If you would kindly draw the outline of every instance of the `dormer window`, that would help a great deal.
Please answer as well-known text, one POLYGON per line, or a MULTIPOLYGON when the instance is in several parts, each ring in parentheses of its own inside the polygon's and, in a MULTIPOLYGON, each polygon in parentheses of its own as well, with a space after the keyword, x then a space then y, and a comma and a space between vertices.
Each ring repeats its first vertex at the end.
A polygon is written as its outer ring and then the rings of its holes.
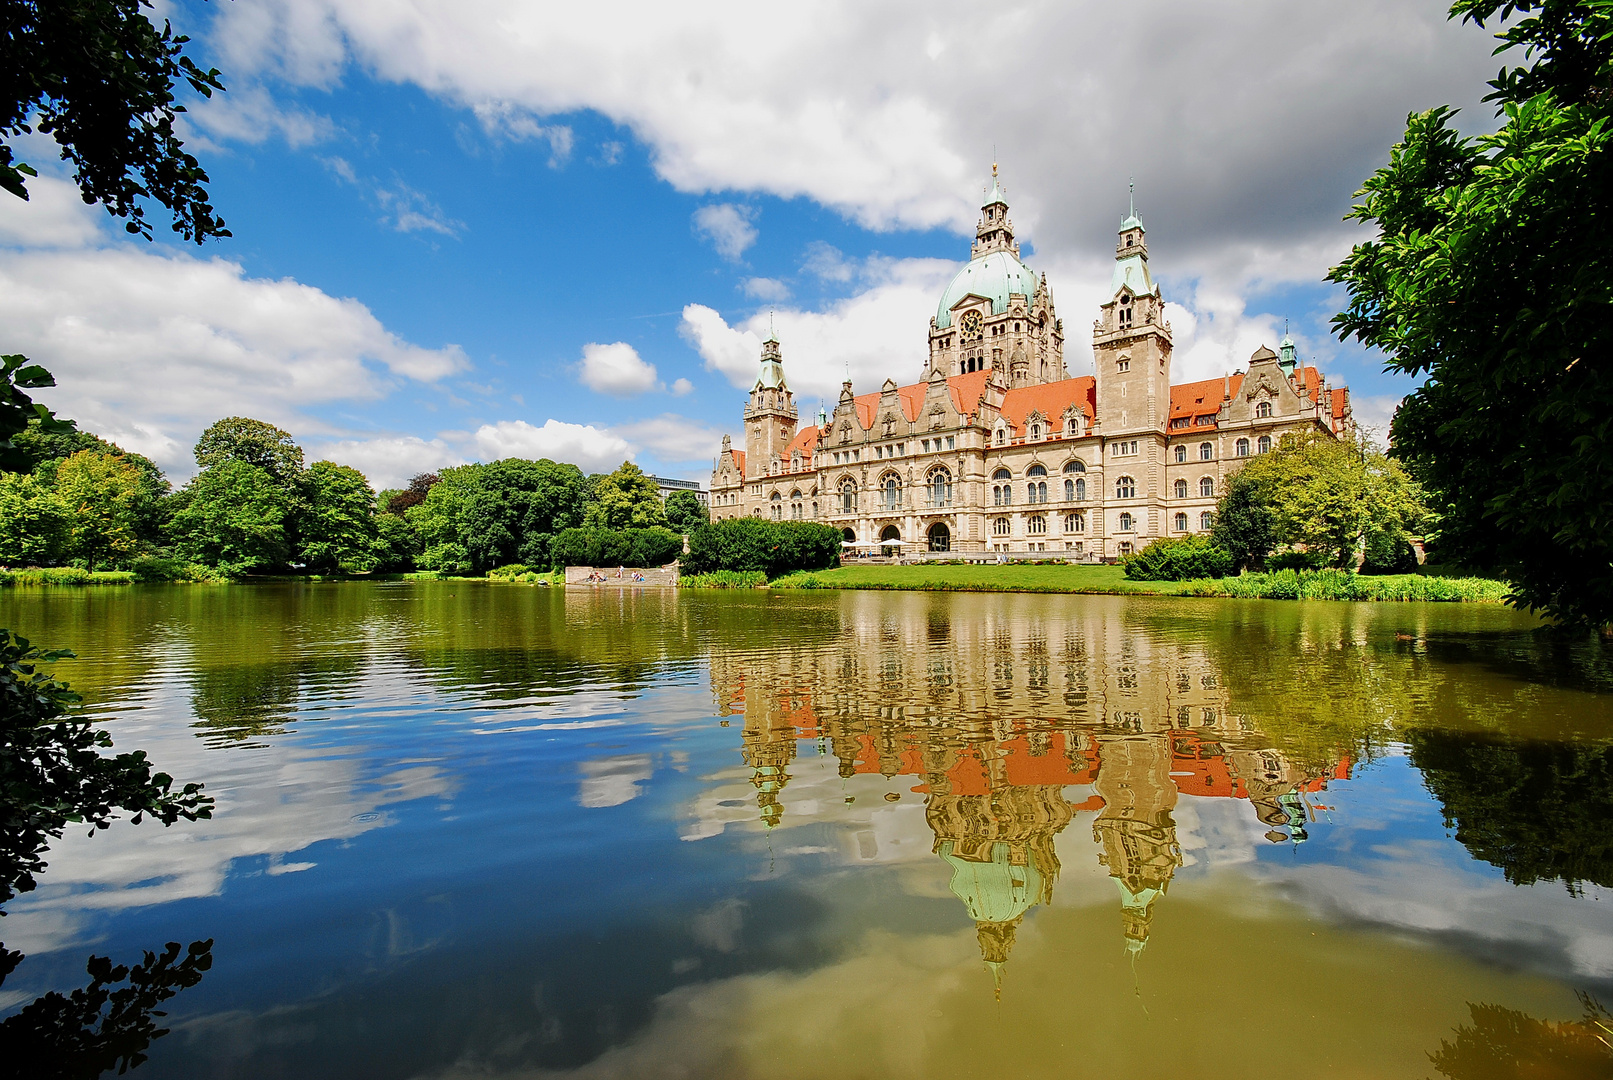
POLYGON ((1122 373, 1129 371, 1130 363, 1129 358, 1122 358, 1117 363, 1117 372, 1122 373))

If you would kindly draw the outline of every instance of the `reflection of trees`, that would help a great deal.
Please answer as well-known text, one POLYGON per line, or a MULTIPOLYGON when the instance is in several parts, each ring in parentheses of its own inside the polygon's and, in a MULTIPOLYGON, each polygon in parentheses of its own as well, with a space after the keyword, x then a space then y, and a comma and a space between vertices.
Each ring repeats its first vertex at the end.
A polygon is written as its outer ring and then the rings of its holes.
POLYGON ((1469 1004, 1472 1023, 1460 1026, 1451 1040, 1442 1040, 1440 1049, 1428 1056, 1437 1072, 1450 1080, 1584 1080, 1613 1077, 1613 1017, 1595 1000, 1582 995, 1585 1012, 1581 1020, 1560 1022, 1544 1021, 1518 1011, 1491 1005, 1469 1004))
POLYGON ((8 1075, 33 1077, 39 1080, 89 1080, 115 1068, 120 1073, 143 1063, 152 1041, 168 1033, 168 1029, 159 1027, 156 1019, 165 1015, 158 1007, 180 991, 196 985, 211 966, 212 939, 194 942, 183 953, 179 942, 169 942, 161 955, 147 951, 141 964, 114 966, 108 958, 92 956, 86 965, 91 983, 66 995, 52 992, 40 997, 0 1023, 0 1058, 8 1075))
POLYGON ((232 663, 199 666, 194 670, 191 702, 196 718, 195 725, 209 741, 219 744, 240 744, 278 734, 296 713, 298 701, 308 688, 329 697, 338 684, 355 681, 361 673, 361 658, 354 656, 314 656, 293 662, 261 663, 232 663))
POLYGON ((1521 885, 1543 880, 1562 880, 1573 893, 1585 882, 1613 887, 1613 834, 1607 826, 1613 819, 1613 746, 1560 743, 1505 741, 1423 728, 1408 734, 1412 762, 1421 770, 1428 788, 1441 804, 1447 825, 1472 855, 1502 869, 1508 881, 1521 885))

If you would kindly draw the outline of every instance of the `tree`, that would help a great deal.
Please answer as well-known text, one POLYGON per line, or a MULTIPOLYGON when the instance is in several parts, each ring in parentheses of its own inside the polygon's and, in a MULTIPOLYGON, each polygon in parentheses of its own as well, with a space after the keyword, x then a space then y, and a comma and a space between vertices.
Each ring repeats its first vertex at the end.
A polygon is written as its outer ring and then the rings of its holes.
MULTIPOLYGON (((1237 476, 1249 490, 1238 492, 1238 500, 1256 500, 1268 508, 1274 541, 1310 553, 1329 566, 1352 567, 1371 536, 1380 533, 1400 537, 1416 527, 1425 515, 1417 487, 1398 464, 1361 441, 1341 440, 1315 432, 1284 435, 1272 452, 1250 459, 1237 476)), ((1258 528, 1256 515, 1245 510, 1241 529, 1258 528)), ((1240 551, 1247 552, 1254 547, 1252 533, 1240 551)), ((1233 500, 1231 489, 1223 501, 1233 500)), ((1230 535, 1236 521, 1226 529, 1230 535)))
POLYGON ((321 460, 311 466, 304 481, 305 505, 300 531, 301 548, 298 556, 310 571, 331 572, 341 569, 362 572, 373 570, 379 561, 377 550, 378 535, 374 511, 375 495, 363 474, 356 469, 321 460))
POLYGON ((1348 288, 1349 306, 1333 320, 1337 334, 1383 350, 1390 368, 1424 378, 1396 413, 1391 430, 1393 451, 1423 484, 1440 519, 1440 558, 1502 575, 1514 584, 1513 602, 1565 619, 1601 623, 1613 619, 1613 387, 1603 363, 1613 342, 1613 116, 1613 6, 1601 0, 1458 0, 1450 13, 1482 26, 1491 18, 1511 19, 1497 52, 1520 46, 1530 66, 1504 70, 1490 85, 1505 125, 1493 135, 1466 139, 1453 129, 1448 107, 1414 115, 1385 167, 1366 181, 1350 216, 1379 230, 1328 275, 1348 288))
POLYGON ((633 463, 625 462, 613 472, 599 479, 594 486, 594 503, 588 509, 585 523, 590 526, 617 529, 662 526, 666 521, 659 489, 655 482, 633 463))
POLYGON ((36 169, 15 158, 11 140, 34 131, 54 136, 86 203, 100 202, 114 216, 126 219, 125 230, 151 238, 143 200, 151 199, 172 211, 174 231, 194 242, 231 235, 208 200, 206 173, 175 134, 175 117, 185 109, 175 101, 175 83, 182 81, 204 97, 223 88, 218 70, 201 71, 182 51, 189 38, 174 34, 166 20, 160 32, 141 11, 150 0, 0 0, 0 140, 0 187, 27 200, 27 177, 37 176, 36 169))
POLYGON ((672 492, 665 500, 664 511, 667 526, 675 531, 686 534, 696 528, 709 523, 709 512, 693 491, 681 490, 672 492))
POLYGON ((44 434, 60 435, 72 432, 75 424, 58 418, 45 406, 32 400, 26 390, 55 386, 54 378, 43 367, 29 363, 26 357, 19 354, 0 355, 0 471, 19 472, 32 468, 33 463, 28 453, 15 440, 33 425, 44 434))
POLYGON ((68 556, 84 563, 90 570, 106 563, 122 564, 133 558, 142 544, 139 535, 144 479, 140 469, 121 455, 83 449, 60 462, 56 469, 56 492, 69 514, 68 556))
POLYGON ((20 451, 35 474, 52 486, 57 485, 60 465, 78 452, 91 451, 120 458, 139 472, 139 485, 132 504, 135 532, 140 540, 153 545, 162 542, 162 502, 171 492, 171 486, 160 468, 148 458, 128 451, 92 433, 71 426, 50 430, 36 420, 30 420, 26 428, 13 439, 14 446, 20 451))
POLYGON ((1232 555, 1234 571, 1239 571, 1259 565, 1275 548, 1278 542, 1276 526, 1272 512, 1258 479, 1241 471, 1232 475, 1223 485, 1223 492, 1215 513, 1211 534, 1212 544, 1232 555))
POLYGON ((175 496, 177 507, 170 522, 177 549, 186 557, 234 575, 287 565, 292 551, 286 528, 296 506, 289 492, 262 468, 241 460, 230 460, 203 470, 175 496))
POLYGON ((241 461, 264 470, 274 481, 288 488, 295 484, 302 474, 304 454, 289 432, 265 422, 243 417, 229 417, 216 422, 204 431, 195 445, 194 453, 198 466, 205 469, 231 461, 241 461))
POLYGON ((389 514, 402 515, 410 508, 423 502, 431 487, 438 482, 438 476, 433 473, 417 474, 409 480, 406 488, 400 491, 384 492, 380 504, 389 514))
POLYGON ((549 566, 549 546, 554 533, 583 523, 585 478, 575 466, 544 460, 508 459, 444 469, 421 503, 405 512, 423 547, 417 561, 422 567, 449 573, 481 573, 509 563, 549 566))
POLYGON ((0 473, 0 563, 13 566, 52 565, 59 561, 67 545, 71 521, 69 509, 54 490, 40 478, 28 474, 0 473))

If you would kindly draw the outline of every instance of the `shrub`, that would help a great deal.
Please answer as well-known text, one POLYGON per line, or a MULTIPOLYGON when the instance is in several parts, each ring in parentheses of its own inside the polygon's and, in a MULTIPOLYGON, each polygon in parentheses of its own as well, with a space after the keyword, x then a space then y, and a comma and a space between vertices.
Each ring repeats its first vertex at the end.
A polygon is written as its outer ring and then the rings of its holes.
POLYGON ((1232 571, 1234 562, 1232 554, 1218 547, 1206 536, 1196 535, 1182 538, 1163 538, 1154 541, 1138 552, 1122 559, 1126 577, 1133 580, 1152 580, 1175 581, 1222 577, 1232 571))
POLYGON ((1365 543, 1364 560, 1359 573, 1371 575, 1404 574, 1417 572, 1418 566, 1415 550, 1405 536, 1386 531, 1378 531, 1370 535, 1365 543))
POLYGON ((131 570, 136 581, 143 582, 167 582, 181 580, 186 576, 187 564, 181 560, 170 556, 156 555, 138 557, 132 562, 131 570))
POLYGON ((736 589, 755 588, 767 584, 766 574, 760 571, 746 571, 716 570, 704 574, 683 576, 678 581, 679 587, 693 589, 736 589))
POLYGON ((683 541, 679 535, 663 527, 616 530, 604 528, 583 527, 567 529, 555 535, 550 546, 550 556, 554 566, 612 566, 651 567, 663 565, 676 559, 682 550, 683 541))
POLYGON ((1243 598, 1278 599, 1455 602, 1502 602, 1510 588, 1505 582, 1480 578, 1434 578, 1417 575, 1363 576, 1341 569, 1304 570, 1300 571, 1290 569, 1266 573, 1252 573, 1213 581, 1196 582, 1187 592, 1191 595, 1219 595, 1243 598))
POLYGON ((530 568, 524 564, 515 563, 493 569, 488 572, 487 578, 497 580, 510 580, 519 579, 530 572, 530 568))
POLYGON ((1297 549, 1289 549, 1272 555, 1265 560, 1265 568, 1270 571, 1290 570, 1295 571, 1323 569, 1326 564, 1324 558, 1319 554, 1297 549))
POLYGON ((697 527, 689 536, 689 552, 683 563, 685 571, 696 575, 721 570, 762 572, 770 578, 797 570, 825 569, 838 565, 841 533, 831 526, 805 522, 772 522, 754 518, 739 518, 697 527))

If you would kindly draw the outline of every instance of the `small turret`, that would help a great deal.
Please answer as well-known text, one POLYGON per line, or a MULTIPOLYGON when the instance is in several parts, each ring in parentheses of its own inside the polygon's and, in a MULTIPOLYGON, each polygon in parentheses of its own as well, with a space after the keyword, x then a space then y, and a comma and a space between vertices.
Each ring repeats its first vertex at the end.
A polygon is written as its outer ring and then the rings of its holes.
POLYGON ((1286 333, 1280 345, 1280 355, 1279 364, 1285 375, 1292 376, 1297 366, 1296 346, 1291 337, 1286 333))

